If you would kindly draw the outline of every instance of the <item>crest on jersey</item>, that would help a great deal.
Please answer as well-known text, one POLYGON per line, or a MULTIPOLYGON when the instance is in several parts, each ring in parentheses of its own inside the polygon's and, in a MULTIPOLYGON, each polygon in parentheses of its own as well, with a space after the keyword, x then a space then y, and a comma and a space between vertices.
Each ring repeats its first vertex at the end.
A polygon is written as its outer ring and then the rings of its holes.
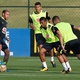
POLYGON ((40 19, 38 18, 35 20, 38 22, 40 22, 40 19))

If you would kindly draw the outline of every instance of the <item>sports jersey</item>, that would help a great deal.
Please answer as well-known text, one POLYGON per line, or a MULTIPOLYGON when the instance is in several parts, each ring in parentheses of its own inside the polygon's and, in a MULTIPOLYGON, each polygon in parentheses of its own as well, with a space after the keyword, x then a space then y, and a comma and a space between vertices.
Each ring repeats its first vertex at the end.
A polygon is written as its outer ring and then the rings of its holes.
POLYGON ((73 32, 70 24, 65 22, 60 22, 56 24, 55 27, 57 27, 61 33, 64 41, 64 44, 71 40, 77 39, 77 37, 73 32))
POLYGON ((6 31, 7 23, 4 19, 0 17, 0 37, 1 39, 5 38, 6 31))
POLYGON ((35 12, 34 11, 32 15, 30 15, 31 20, 30 18, 29 21, 29 22, 34 23, 32 24, 36 27, 35 32, 35 34, 37 34, 41 33, 40 28, 40 24, 39 19, 42 17, 46 17, 49 21, 50 17, 46 16, 47 15, 49 14, 45 11, 41 10, 42 11, 38 14, 35 12))
POLYGON ((44 27, 43 29, 41 25, 40 29, 43 36, 46 40, 47 43, 50 43, 57 42, 55 36, 57 29, 56 30, 55 29, 52 24, 51 24, 47 22, 47 25, 46 28, 47 26, 46 30, 44 27), (54 34, 52 30, 54 30, 56 31, 55 32, 54 34))

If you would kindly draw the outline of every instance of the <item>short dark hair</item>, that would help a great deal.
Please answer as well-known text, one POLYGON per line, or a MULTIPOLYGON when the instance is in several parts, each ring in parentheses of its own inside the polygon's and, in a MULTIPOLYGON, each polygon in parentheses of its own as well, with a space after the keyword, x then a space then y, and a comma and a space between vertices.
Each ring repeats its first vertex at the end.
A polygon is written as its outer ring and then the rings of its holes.
POLYGON ((36 2, 35 5, 36 7, 36 5, 40 5, 41 7, 41 3, 40 2, 36 2))
POLYGON ((40 21, 45 20, 43 21, 47 21, 48 20, 44 17, 42 17, 41 16, 40 21))
POLYGON ((61 20, 60 19, 58 16, 54 16, 52 19, 52 21, 53 21, 57 19, 61 20))
POLYGON ((9 10, 3 10, 2 13, 10 12, 9 11, 9 10))

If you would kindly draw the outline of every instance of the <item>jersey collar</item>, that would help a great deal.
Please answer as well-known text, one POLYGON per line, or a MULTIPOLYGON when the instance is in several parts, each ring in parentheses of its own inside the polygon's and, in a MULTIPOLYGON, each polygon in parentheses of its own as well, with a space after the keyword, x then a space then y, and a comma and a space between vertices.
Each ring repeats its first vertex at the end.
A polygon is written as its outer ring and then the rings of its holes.
POLYGON ((4 17, 0 17, 4 20, 5 20, 4 17))

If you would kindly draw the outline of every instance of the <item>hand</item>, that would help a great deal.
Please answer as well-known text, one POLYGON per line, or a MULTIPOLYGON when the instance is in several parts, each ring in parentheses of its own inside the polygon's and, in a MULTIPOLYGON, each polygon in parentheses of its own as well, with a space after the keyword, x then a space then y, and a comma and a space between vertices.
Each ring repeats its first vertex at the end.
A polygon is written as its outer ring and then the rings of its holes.
POLYGON ((9 44, 10 40, 11 39, 6 39, 9 44))
POLYGON ((65 54, 67 50, 66 51, 64 46, 62 46, 62 50, 65 54))
POLYGON ((34 30, 37 28, 34 26, 33 29, 34 30))

